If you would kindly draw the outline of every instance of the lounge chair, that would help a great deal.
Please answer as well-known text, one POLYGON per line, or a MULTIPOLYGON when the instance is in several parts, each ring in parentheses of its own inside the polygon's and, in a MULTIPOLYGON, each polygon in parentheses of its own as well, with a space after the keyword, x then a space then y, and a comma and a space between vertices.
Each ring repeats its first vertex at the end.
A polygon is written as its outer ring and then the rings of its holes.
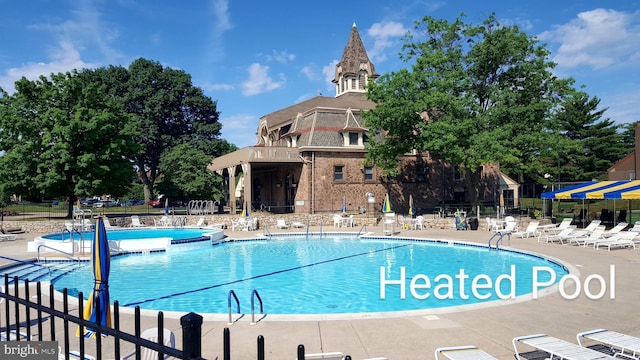
POLYGON ((142 223, 137 215, 132 215, 131 218, 131 226, 134 227, 145 227, 148 226, 142 223))
POLYGON ((604 329, 597 329, 579 333, 577 336, 578 345, 585 347, 582 341, 587 340, 603 344, 611 348, 615 352, 625 357, 631 357, 637 359, 640 355, 640 338, 617 332, 604 329))
POLYGON ((531 221, 527 226, 525 230, 521 231, 516 231, 512 233, 513 236, 523 238, 527 238, 531 236, 535 236, 538 235, 538 229, 539 221, 531 221))
POLYGON ((106 216, 104 216, 103 219, 103 221, 105 228, 109 229, 110 228, 114 228, 118 226, 116 226, 111 224, 109 218, 106 216))
POLYGON ((157 227, 169 227, 171 223, 170 218, 169 220, 168 216, 162 216, 159 220, 154 219, 154 226, 157 227))
POLYGON ((439 360, 439 354, 451 360, 495 360, 496 358, 488 353, 482 350, 475 346, 460 346, 456 347, 447 347, 437 348, 435 351, 435 359, 439 360))
POLYGON ((30 338, 27 334, 23 332, 19 332, 15 330, 9 330, 9 337, 7 338, 6 330, 2 329, 1 331, 0 329, 0 341, 15 341, 19 339, 21 341, 29 341, 33 340, 33 336, 30 338))
MULTIPOLYGON (((88 360, 95 360, 95 357, 90 355, 84 354, 84 358, 80 356, 80 352, 76 350, 70 350, 69 353, 69 359, 72 360, 83 360, 81 359, 88 360)), ((58 354, 58 359, 61 360, 65 360, 66 358, 65 354, 63 352, 61 347, 59 345, 58 354)))
POLYGON ((636 221, 633 226, 633 227, 627 231, 636 232, 640 233, 640 221, 636 221))
POLYGON ((611 237, 598 240, 594 241, 594 248, 606 247, 610 251, 612 247, 615 248, 624 248, 631 247, 636 248, 636 243, 634 240, 639 233, 633 232, 623 231, 611 237))
POLYGON ((340 352, 328 352, 324 353, 317 353, 305 354, 304 360, 308 360, 340 360, 344 359, 344 354, 340 352))
POLYGON ((619 223, 615 226, 609 230, 604 232, 603 235, 603 237, 610 237, 617 233, 618 233, 625 229, 628 225, 628 223, 624 222, 623 223, 619 223))
POLYGON ((560 339, 544 334, 533 335, 523 336, 514 338, 512 342, 517 360, 522 360, 517 347, 518 344, 524 344, 548 353, 548 359, 553 359, 557 358, 575 360, 609 360, 618 359, 606 354, 592 349, 583 347, 577 344, 560 339))
POLYGON ((597 227, 601 225, 601 220, 592 220, 589 224, 589 225, 584 228, 585 231, 590 232, 594 231, 597 227))
MULTIPOLYGON (((144 331, 143 331, 140 337, 153 342, 159 343, 158 328, 150 328, 144 331)), ((168 347, 175 348, 175 334, 170 330, 165 328, 163 331, 163 344, 168 347)), ((158 352, 143 346, 141 349, 140 360, 158 360, 158 352)), ((135 351, 122 357, 121 360, 123 360, 131 358, 135 358, 136 353, 135 351)), ((170 356, 165 354, 164 359, 166 359, 170 356)))
POLYGON ((284 219, 277 219, 276 226, 277 228, 282 229, 289 229, 289 227, 286 223, 284 219))
POLYGON ((605 232, 606 228, 604 225, 600 225, 594 230, 587 235, 575 236, 569 236, 567 240, 569 245, 581 245, 586 246, 587 243, 592 244, 596 241, 604 239, 602 235, 605 232))
POLYGON ((570 226, 561 231, 560 233, 556 234, 549 234, 545 236, 538 239, 538 243, 539 242, 543 239, 545 239, 545 242, 549 243, 550 242, 559 242, 563 244, 564 242, 576 228, 575 224, 570 226))
POLYGON ((0 241, 12 241, 17 240, 18 236, 17 234, 7 234, 1 233, 0 236, 0 241))
POLYGON ((302 223, 297 221, 293 221, 291 226, 294 228, 303 228, 306 226, 302 223))

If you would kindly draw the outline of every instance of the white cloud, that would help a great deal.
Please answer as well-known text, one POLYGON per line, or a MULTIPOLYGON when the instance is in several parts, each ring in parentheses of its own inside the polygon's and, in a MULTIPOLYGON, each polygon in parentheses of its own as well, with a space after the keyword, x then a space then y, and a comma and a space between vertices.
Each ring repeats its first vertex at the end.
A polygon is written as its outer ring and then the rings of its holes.
POLYGON ((555 26, 553 30, 547 31, 539 35, 540 40, 560 43, 554 60, 559 66, 568 68, 586 65, 596 69, 606 68, 615 64, 628 63, 639 56, 637 45, 640 41, 640 24, 638 12, 632 14, 608 9, 599 8, 594 10, 579 13, 577 17, 566 24, 555 26))
POLYGON ((389 22, 377 23, 374 24, 368 29, 367 34, 374 39, 374 45, 372 49, 368 50, 368 54, 372 62, 381 62, 386 60, 386 49, 395 45, 395 40, 405 35, 408 31, 401 23, 390 21, 389 22))
POLYGON ((212 0, 212 6, 215 19, 212 22, 215 29, 214 29, 216 36, 220 35, 233 27, 231 23, 228 11, 228 0, 212 0))
POLYGON ((318 79, 318 75, 315 73, 314 69, 310 66, 304 66, 300 71, 300 73, 304 75, 307 79, 312 80, 316 80, 318 79))
POLYGON ((229 91, 234 89, 234 86, 229 84, 216 84, 208 82, 205 82, 199 86, 206 91, 229 91))
POLYGON ((254 115, 246 114, 238 114, 227 117, 221 117, 220 121, 222 125, 221 133, 225 140, 241 148, 243 147, 255 145, 257 139, 255 135, 258 125, 259 117, 254 115))
POLYGON ((86 63, 82 60, 79 52, 70 42, 60 42, 57 47, 52 50, 50 56, 52 61, 48 62, 28 63, 20 67, 11 68, 7 70, 6 75, 0 76, 0 86, 6 91, 11 93, 15 90, 14 86, 14 82, 24 77, 30 80, 35 80, 42 75, 48 76, 52 73, 64 73, 76 69, 93 68, 97 65, 86 63))
POLYGON ((280 75, 281 81, 275 81, 268 75, 269 67, 267 66, 263 66, 259 63, 255 63, 250 65, 248 69, 249 73, 249 79, 242 83, 242 92, 244 96, 249 96, 271 91, 281 87, 285 82, 284 75, 280 75))
POLYGON ((267 62, 268 61, 275 61, 280 63, 284 63, 292 61, 294 61, 296 57, 295 54, 288 53, 287 51, 282 51, 278 52, 274 49, 271 54, 266 55, 267 62))
POLYGON ((335 93, 335 84, 331 81, 335 78, 336 66, 339 61, 338 60, 334 60, 322 68, 322 73, 324 76, 327 87, 328 92, 334 91, 335 93))

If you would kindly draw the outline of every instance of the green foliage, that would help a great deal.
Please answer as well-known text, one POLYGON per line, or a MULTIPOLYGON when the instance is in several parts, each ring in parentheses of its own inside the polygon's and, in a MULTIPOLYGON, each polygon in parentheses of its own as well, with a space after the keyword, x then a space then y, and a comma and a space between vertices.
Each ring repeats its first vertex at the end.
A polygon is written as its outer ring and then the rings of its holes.
POLYGON ((30 81, 24 78, 16 82, 16 92, 12 95, 5 94, 0 100, 0 150, 6 153, 0 160, 0 175, 4 179, 7 191, 18 194, 40 197, 73 199, 77 196, 92 196, 98 194, 122 195, 126 192, 134 176, 130 158, 141 150, 133 140, 138 134, 139 125, 135 118, 125 113, 120 105, 107 96, 98 84, 84 81, 76 72, 62 74, 52 74, 50 78, 42 77, 36 81, 30 81))
POLYGON ((186 199, 199 199, 206 200, 213 199, 218 200, 222 198, 222 181, 221 177, 207 168, 212 158, 202 151, 191 146, 191 144, 181 144, 168 151, 164 152, 161 158, 160 166, 163 170, 163 175, 157 186, 158 192, 162 193, 171 198, 186 199))
POLYGON ((432 157, 463 166, 472 202, 477 205, 481 166, 488 163, 499 163, 509 174, 538 173, 542 165, 537 157, 546 149, 558 142, 556 127, 552 120, 553 111, 574 82, 570 79, 560 80, 550 73, 555 64, 548 60, 549 51, 534 38, 526 35, 515 26, 501 25, 491 14, 481 25, 467 24, 458 19, 453 22, 426 17, 416 23, 415 33, 407 35, 402 57, 412 68, 381 76, 368 90, 368 97, 377 104, 375 109, 366 112, 364 116, 371 132, 367 160, 389 172, 395 171, 400 156, 412 149, 430 153, 432 157))

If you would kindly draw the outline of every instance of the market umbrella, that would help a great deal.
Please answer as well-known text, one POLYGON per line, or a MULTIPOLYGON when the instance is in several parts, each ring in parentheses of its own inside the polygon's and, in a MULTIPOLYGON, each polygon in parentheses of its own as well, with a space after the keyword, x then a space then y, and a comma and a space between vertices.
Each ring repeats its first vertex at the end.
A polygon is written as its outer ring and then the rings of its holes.
POLYGON ((392 211, 391 203, 390 202, 388 192, 385 196, 384 202, 382 208, 382 212, 385 213, 391 213, 392 211))
POLYGON ((415 214, 415 212, 413 206, 413 199, 411 194, 409 197, 409 209, 408 213, 412 218, 415 214))
POLYGON ((164 212, 166 216, 167 215, 169 214, 169 205, 168 198, 169 197, 165 198, 165 208, 164 212))
POLYGON ((343 197, 342 200, 342 213, 346 213, 347 212, 346 197, 343 197))
POLYGON ((241 217, 249 217, 250 215, 249 210, 247 206, 247 202, 245 200, 244 204, 243 211, 242 209, 241 217))
MULTIPOLYGON (((92 266, 94 277, 94 285, 85 307, 83 317, 91 322, 104 326, 111 327, 111 317, 108 284, 108 280, 110 269, 110 250, 104 223, 104 219, 101 215, 96 221, 94 235, 92 241, 92 266)), ((85 328, 83 332, 85 337, 90 337, 95 338, 96 334, 94 329, 89 328, 85 328)), ((77 334, 78 336, 81 331, 79 327, 77 334)))

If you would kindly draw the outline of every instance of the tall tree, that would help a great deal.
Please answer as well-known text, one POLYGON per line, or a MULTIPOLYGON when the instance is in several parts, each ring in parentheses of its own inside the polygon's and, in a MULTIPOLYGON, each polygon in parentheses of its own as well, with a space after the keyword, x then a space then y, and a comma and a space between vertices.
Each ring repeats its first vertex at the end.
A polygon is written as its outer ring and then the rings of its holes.
POLYGON ((189 144, 181 144, 168 151, 164 152, 161 158, 160 166, 163 170, 162 175, 157 186, 158 191, 172 198, 189 199, 212 199, 219 200, 223 197, 222 190, 222 178, 217 174, 207 168, 211 161, 211 157, 200 150, 196 149, 189 144))
POLYGON ((107 92, 124 106, 125 111, 139 119, 140 123, 140 133, 136 140, 145 149, 133 158, 145 191, 145 202, 154 197, 154 184, 162 172, 160 161, 163 153, 180 144, 188 143, 195 148, 201 150, 212 158, 233 151, 236 147, 223 140, 219 139, 221 127, 216 102, 204 95, 201 89, 192 85, 191 76, 183 71, 164 67, 160 63, 142 58, 139 58, 131 63, 128 68, 114 66, 95 70, 92 76, 95 81, 100 81, 107 92))
POLYGON ((118 196, 126 193, 134 176, 133 167, 130 159, 141 149, 133 140, 138 134, 138 123, 135 117, 127 115, 119 104, 105 94, 98 84, 84 82, 76 71, 64 74, 52 74, 49 79, 43 76, 33 82, 23 78, 15 83, 16 92, 11 95, 4 93, 0 100, 0 150, 6 152, 0 159, 0 173, 7 189, 13 193, 42 197, 63 197, 69 199, 68 216, 72 213, 72 204, 77 196, 89 196, 107 194, 118 196))
POLYGON ((590 98, 586 93, 579 91, 567 97, 557 113, 558 126, 562 129, 562 134, 574 143, 570 146, 559 150, 559 160, 562 166, 558 166, 558 178, 562 181, 579 181, 595 179, 606 179, 606 170, 630 151, 624 146, 624 139, 618 131, 619 126, 609 119, 602 119, 606 109, 598 109, 600 101, 597 97, 590 98))
POLYGON ((459 18, 452 22, 427 16, 415 24, 415 32, 406 36, 401 59, 412 63, 411 68, 381 76, 368 90, 368 97, 377 103, 376 107, 364 114, 371 132, 367 157, 370 162, 392 173, 397 169, 399 156, 414 149, 462 166, 470 199, 474 205, 478 204, 481 170, 482 164, 497 163, 510 174, 538 173, 542 166, 537 157, 557 141, 550 120, 554 109, 573 83, 571 79, 559 80, 550 72, 555 64, 548 60, 549 51, 534 38, 525 34, 516 26, 506 26, 499 24, 494 15, 490 15, 481 25, 466 24, 459 18))

